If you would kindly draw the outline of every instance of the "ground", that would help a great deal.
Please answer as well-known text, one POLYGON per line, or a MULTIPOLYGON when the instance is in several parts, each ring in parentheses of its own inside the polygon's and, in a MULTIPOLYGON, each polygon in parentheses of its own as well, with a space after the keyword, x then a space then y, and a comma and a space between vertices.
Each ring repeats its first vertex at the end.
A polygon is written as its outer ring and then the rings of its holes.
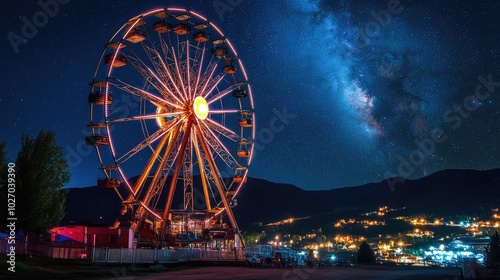
MULTIPOLYGON (((325 267, 285 269, 265 268, 249 268, 242 264, 215 262, 211 263, 205 262, 199 262, 165 265, 108 266, 77 262, 58 262, 38 260, 24 260, 17 261, 15 273, 8 272, 5 267, 0 273, 0 279, 92 279, 149 280, 172 279, 180 280, 215 279, 219 280, 230 279, 255 280, 263 279, 301 280, 346 279, 419 279, 453 280, 458 279, 458 268, 441 268, 377 265, 362 265, 350 267, 325 267)), ((4 263, 6 259, 0 258, 4 263)))
POLYGON ((125 279, 148 280, 172 279, 181 280, 214 279, 220 280, 227 279, 257 280, 261 279, 306 280, 343 279, 404 279, 451 280, 458 279, 458 269, 428 268, 394 267, 368 266, 360 266, 356 267, 332 267, 283 269, 255 269, 244 267, 206 267, 192 268, 180 271, 173 271, 163 272, 137 277, 123 278, 125 279))

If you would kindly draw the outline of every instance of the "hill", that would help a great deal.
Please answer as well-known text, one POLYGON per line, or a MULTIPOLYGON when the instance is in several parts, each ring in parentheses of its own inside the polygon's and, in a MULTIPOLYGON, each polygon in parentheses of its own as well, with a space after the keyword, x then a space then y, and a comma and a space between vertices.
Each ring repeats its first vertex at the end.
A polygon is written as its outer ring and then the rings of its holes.
MULTIPOLYGON (((386 180, 376 183, 371 183, 360 186, 318 191, 307 191, 292 185, 273 183, 262 179, 250 178, 238 196, 238 206, 233 209, 240 227, 245 228, 252 222, 260 222, 267 223, 294 217, 314 216, 327 213, 347 211, 359 213, 371 210, 383 205, 395 208, 404 207, 406 215, 431 213, 444 215, 462 213, 478 213, 500 205, 500 169, 482 171, 472 170, 453 170, 440 171, 423 178, 415 180, 399 180, 392 188, 386 180)), ((120 208, 120 201, 114 190, 95 187, 71 188, 66 201, 66 215, 61 223, 65 225, 73 223, 101 223, 109 225, 113 223, 120 208)))

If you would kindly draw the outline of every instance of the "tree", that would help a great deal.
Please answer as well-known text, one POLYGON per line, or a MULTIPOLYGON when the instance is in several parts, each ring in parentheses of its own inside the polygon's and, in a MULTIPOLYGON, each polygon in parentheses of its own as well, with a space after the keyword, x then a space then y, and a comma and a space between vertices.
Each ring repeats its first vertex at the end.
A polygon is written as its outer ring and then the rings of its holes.
POLYGON ((27 235, 31 233, 41 234, 58 225, 61 220, 64 216, 64 208, 67 192, 68 191, 60 189, 70 181, 70 171, 63 153, 62 147, 57 145, 54 132, 42 130, 35 139, 27 135, 23 135, 21 149, 17 155, 16 166, 16 192, 15 192, 17 204, 23 207, 16 207, 16 213, 17 219, 16 228, 23 231, 27 235))
POLYGON ((357 253, 357 259, 358 263, 373 263, 375 260, 374 252, 366 241, 363 241, 360 245, 359 249, 357 253))
POLYGON ((500 268, 500 237, 497 231, 491 238, 489 245, 485 247, 486 259, 486 268, 500 268))

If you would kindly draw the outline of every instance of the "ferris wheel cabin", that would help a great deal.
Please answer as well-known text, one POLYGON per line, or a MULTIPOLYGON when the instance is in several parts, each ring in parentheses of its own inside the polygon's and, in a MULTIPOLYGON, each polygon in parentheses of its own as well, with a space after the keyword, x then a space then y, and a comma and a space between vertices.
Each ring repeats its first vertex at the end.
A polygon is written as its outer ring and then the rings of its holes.
POLYGON ((90 104, 99 105, 110 105, 112 102, 112 95, 108 94, 107 99, 105 94, 99 91, 95 92, 89 93, 88 100, 90 104))
POLYGON ((239 183, 243 182, 244 178, 244 176, 242 175, 236 175, 235 177, 234 175, 233 182, 235 183, 239 183))
POLYGON ((232 93, 233 97, 240 98, 245 98, 247 96, 247 92, 245 90, 239 89, 234 89, 232 93))
POLYGON ((223 72, 230 75, 236 74, 237 70, 237 69, 234 65, 230 64, 227 65, 223 67, 223 72))
POLYGON ((112 67, 116 68, 125 66, 127 63, 127 57, 124 55, 118 53, 115 58, 115 53, 110 53, 105 56, 105 64, 112 67))
POLYGON ((117 188, 119 187, 121 183, 119 179, 115 178, 99 178, 97 182, 98 187, 107 188, 117 188))
POLYGON ((227 48, 219 46, 217 46, 211 50, 212 55, 213 55, 217 58, 225 58, 228 53, 228 52, 227 48))
POLYGON ((179 35, 185 35, 189 33, 190 31, 190 27, 187 25, 183 23, 179 23, 174 26, 174 32, 179 35))
POLYGON ((172 30, 172 25, 168 23, 164 20, 162 20, 155 22, 153 25, 153 30, 161 34, 169 32, 172 30))
POLYGON ((132 43, 138 43, 144 41, 146 37, 146 32, 143 30, 138 28, 134 28, 136 29, 131 30, 127 36, 124 39, 132 43))
POLYGON ((240 126, 243 127, 252 127, 252 121, 251 119, 243 118, 245 119, 241 119, 239 122, 240 126))
POLYGON ((208 41, 209 40, 209 36, 206 32, 202 31, 198 31, 200 32, 195 33, 193 37, 193 38, 196 42, 203 43, 208 41))
POLYGON ((97 134, 93 134, 95 135, 87 136, 85 137, 86 143, 87 145, 94 146, 107 146, 110 144, 109 139, 107 136, 99 135, 97 134))

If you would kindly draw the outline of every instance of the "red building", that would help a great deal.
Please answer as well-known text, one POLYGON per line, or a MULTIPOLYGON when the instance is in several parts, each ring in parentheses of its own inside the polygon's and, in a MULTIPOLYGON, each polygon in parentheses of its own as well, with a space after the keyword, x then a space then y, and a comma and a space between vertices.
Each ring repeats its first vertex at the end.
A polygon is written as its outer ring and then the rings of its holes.
POLYGON ((51 236, 51 241, 55 243, 74 242, 79 243, 85 246, 97 247, 120 248, 132 248, 133 246, 134 233, 132 229, 126 228, 121 228, 115 229, 107 227, 74 225, 70 226, 64 226, 56 227, 50 230, 51 236))

